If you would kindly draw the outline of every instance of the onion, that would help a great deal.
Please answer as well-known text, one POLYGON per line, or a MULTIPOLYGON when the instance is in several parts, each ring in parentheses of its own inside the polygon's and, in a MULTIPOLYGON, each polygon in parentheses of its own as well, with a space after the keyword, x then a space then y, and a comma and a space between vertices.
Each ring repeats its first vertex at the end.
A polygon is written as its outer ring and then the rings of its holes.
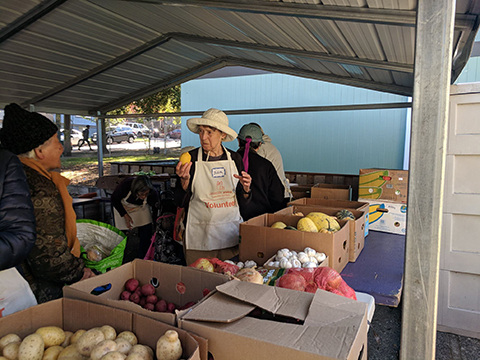
POLYGON ((235 276, 237 278, 242 281, 250 282, 259 284, 263 284, 263 276, 257 271, 253 268, 244 268, 240 270, 239 270, 235 276))

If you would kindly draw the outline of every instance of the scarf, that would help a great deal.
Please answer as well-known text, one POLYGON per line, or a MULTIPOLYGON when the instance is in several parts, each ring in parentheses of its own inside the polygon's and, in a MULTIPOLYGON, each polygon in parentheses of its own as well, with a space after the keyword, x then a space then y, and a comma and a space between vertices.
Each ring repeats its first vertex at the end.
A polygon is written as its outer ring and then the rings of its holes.
POLYGON ((244 151, 243 160, 244 168, 245 172, 248 172, 249 164, 249 160, 248 156, 250 147, 250 144, 252 140, 251 138, 246 138, 246 143, 244 151))
POLYGON ((20 157, 21 162, 25 165, 31 168, 54 183, 58 190, 61 196, 63 204, 65 216, 65 230, 69 248, 74 256, 79 257, 80 255, 80 244, 77 237, 76 216, 73 206, 73 202, 72 198, 68 192, 67 186, 71 181, 56 172, 50 172, 45 169, 41 163, 34 159, 28 158, 20 157))

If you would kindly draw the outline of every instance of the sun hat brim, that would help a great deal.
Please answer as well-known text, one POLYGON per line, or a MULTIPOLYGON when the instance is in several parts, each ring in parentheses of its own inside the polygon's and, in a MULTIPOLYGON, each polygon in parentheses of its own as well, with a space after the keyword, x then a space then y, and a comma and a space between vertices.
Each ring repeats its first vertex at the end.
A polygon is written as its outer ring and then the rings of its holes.
POLYGON ((194 133, 199 134, 199 126, 203 125, 204 126, 209 126, 217 129, 221 131, 226 134, 226 138, 223 141, 227 142, 235 140, 237 137, 237 133, 232 129, 228 126, 220 122, 204 117, 200 118, 192 118, 187 120, 187 128, 194 133))

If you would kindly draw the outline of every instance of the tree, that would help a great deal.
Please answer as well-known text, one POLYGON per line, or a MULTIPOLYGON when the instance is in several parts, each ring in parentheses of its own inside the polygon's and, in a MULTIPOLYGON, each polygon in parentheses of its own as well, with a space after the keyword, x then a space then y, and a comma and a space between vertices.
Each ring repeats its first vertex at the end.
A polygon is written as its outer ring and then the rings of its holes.
POLYGON ((135 101, 130 104, 124 106, 109 112, 108 115, 115 115, 139 113, 151 113, 174 112, 180 111, 181 103, 180 97, 181 91, 180 85, 167 89, 145 98, 135 101))

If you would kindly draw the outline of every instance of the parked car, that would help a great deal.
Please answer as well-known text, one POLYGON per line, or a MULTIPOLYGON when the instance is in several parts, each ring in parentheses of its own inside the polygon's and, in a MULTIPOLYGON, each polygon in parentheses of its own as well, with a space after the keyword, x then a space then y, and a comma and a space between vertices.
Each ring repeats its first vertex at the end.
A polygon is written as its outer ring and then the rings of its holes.
MULTIPOLYGON (((120 144, 122 141, 126 141, 130 143, 133 143, 136 137, 135 133, 133 129, 127 126, 113 126, 106 130, 106 143, 111 144, 115 142, 120 144)), ((96 144, 97 142, 97 133, 93 133, 91 137, 93 143, 96 144)))
POLYGON ((125 125, 133 129, 134 132, 137 137, 140 137, 144 136, 148 137, 150 133, 151 130, 145 125, 141 123, 133 122, 126 122, 125 125))
MULTIPOLYGON (((83 137, 82 132, 78 130, 74 129, 70 129, 70 133, 71 145, 73 146, 77 146, 79 141, 84 138, 83 137)), ((61 129, 60 132, 60 141, 63 145, 64 143, 64 129, 61 129)))
POLYGON ((167 136, 172 139, 180 139, 181 137, 181 129, 175 129, 167 133, 167 136))

